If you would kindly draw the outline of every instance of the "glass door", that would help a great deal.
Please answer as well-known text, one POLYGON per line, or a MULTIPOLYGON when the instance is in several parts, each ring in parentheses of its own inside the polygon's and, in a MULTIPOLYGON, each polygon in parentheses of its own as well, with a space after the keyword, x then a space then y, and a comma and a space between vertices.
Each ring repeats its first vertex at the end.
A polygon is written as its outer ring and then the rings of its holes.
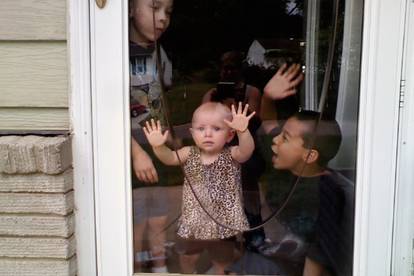
MULTIPOLYGON (((339 1, 321 1, 315 6, 299 1, 192 1, 188 3, 166 0, 133 0, 129 1, 108 1, 103 10, 91 3, 91 54, 95 189, 98 275, 127 275, 144 272, 196 273, 201 274, 214 273, 301 275, 310 269, 345 275, 380 275, 390 268, 389 253, 392 224, 396 143, 394 139, 396 102, 390 106, 392 95, 373 93, 372 88, 382 89, 392 86, 399 77, 388 73, 398 67, 398 55, 379 55, 390 48, 401 50, 394 43, 374 44, 375 39, 383 41, 382 31, 372 32, 377 19, 385 29, 401 10, 387 9, 394 1, 380 6, 368 0, 358 6, 339 1), (386 262, 380 267, 369 254, 372 250, 386 262), (389 69, 382 71, 373 70, 381 62, 389 62, 389 69), (382 126, 371 118, 380 114, 394 120, 382 120, 382 126), (380 218, 376 208, 381 202, 387 219, 380 218), (380 150, 383 141, 392 142, 386 150, 380 150), (385 230, 379 234, 373 234, 373 225, 385 230), (248 129, 234 122, 244 122, 249 119, 248 129), (392 132, 385 134, 383 125, 392 132), (222 131, 222 136, 212 135, 222 131), (280 97, 286 91, 289 96, 280 97)), ((396 31, 394 40, 401 41, 396 31)))
POLYGON ((361 40, 362 36, 362 5, 353 8, 361 12, 355 14, 343 1, 321 1, 316 8, 303 1, 193 1, 189 3, 169 1, 135 0, 129 5, 130 70, 132 154, 132 167, 134 250, 134 271, 209 274, 229 273, 261 275, 265 274, 300 275, 316 270, 345 275, 352 275, 356 157, 361 40), (218 113, 223 112, 231 114, 232 105, 238 106, 239 101, 243 105, 249 104, 247 114, 255 112, 250 119, 247 130, 253 149, 240 160, 237 151, 250 148, 244 135, 236 128, 226 125, 218 113), (297 91, 290 96, 273 101, 272 91, 297 81, 297 91), (300 85, 304 67, 306 82, 310 71, 317 72, 312 85, 300 85), (269 102, 276 116, 272 118, 260 107, 263 101, 269 102), (312 107, 303 102, 313 92, 316 104, 312 107), (308 32, 307 23, 318 21, 316 28, 308 32), (351 51, 343 51, 344 38, 351 51), (316 46, 313 53, 308 46, 312 40, 316 46), (313 67, 307 64, 310 55, 314 60, 313 67), (157 145, 156 135, 164 138, 157 145), (281 76, 274 84, 270 79, 281 76), (220 139, 220 132, 229 132, 220 139), (169 138, 161 136, 168 130, 169 138), (339 156, 338 150, 349 154, 339 156), (346 37, 343 30, 347 22, 346 37))

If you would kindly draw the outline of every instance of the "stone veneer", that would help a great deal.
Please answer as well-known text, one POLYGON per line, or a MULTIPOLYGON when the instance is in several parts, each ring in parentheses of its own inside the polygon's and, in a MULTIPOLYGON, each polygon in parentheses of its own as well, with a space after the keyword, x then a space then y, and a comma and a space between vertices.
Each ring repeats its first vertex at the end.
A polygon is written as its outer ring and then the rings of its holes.
POLYGON ((0 136, 0 275, 16 275, 69 276, 76 275, 76 249, 74 231, 74 213, 73 182, 71 144, 70 138, 65 136, 48 137, 36 136, 0 136))

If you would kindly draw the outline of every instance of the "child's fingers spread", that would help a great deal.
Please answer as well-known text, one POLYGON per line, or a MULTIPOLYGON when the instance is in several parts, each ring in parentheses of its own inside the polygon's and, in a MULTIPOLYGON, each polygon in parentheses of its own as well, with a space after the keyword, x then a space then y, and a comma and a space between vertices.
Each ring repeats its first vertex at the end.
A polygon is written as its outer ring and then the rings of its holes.
POLYGON ((287 71, 287 75, 290 75, 296 71, 297 64, 294 64, 290 65, 290 66, 287 71))
POLYGON ((143 129, 144 133, 146 136, 147 138, 149 136, 149 132, 146 126, 144 126, 143 129))
POLYGON ((293 70, 289 73, 288 77, 289 81, 295 80, 298 76, 299 73, 300 75, 301 69, 300 71, 300 66, 299 64, 295 64, 295 66, 293 70))
POLYGON ((247 113, 249 105, 247 104, 246 104, 243 111, 243 115, 247 115, 247 113))
POLYGON ((149 122, 150 121, 146 121, 145 123, 148 130, 150 133, 152 130, 151 126, 149 122))
POLYGON ((232 127, 232 123, 226 119, 224 119, 224 122, 230 127, 232 127))
POLYGON ((170 131, 166 130, 163 136, 164 140, 166 141, 168 137, 169 132, 170 131))
POLYGON ((256 112, 254 111, 246 118, 249 120, 254 116, 256 112))
POLYGON ((241 114, 243 112, 242 103, 243 102, 239 102, 237 113, 237 114, 241 114))
POLYGON ((304 77, 304 76, 301 72, 299 75, 295 75, 292 81, 291 80, 291 85, 293 86, 297 86, 299 83, 303 81, 304 77))
POLYGON ((233 116, 236 115, 236 112, 234 104, 232 104, 231 107, 232 114, 233 116))
POLYGON ((156 130, 156 124, 154 120, 155 119, 151 119, 151 123, 153 130, 156 130))
POLYGON ((285 72, 287 65, 285 62, 279 69, 276 74, 276 75, 280 76, 281 75, 285 72))
POLYGON ((287 90, 285 93, 286 96, 284 97, 288 97, 293 95, 298 91, 294 88, 290 88, 292 89, 287 90))

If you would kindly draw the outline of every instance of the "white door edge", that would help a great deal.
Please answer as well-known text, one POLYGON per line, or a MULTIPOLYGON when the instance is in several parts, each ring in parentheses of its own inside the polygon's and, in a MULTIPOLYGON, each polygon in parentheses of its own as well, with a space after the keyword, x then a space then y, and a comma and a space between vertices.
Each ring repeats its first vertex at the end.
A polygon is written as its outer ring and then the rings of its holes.
POLYGON ((91 32, 91 58, 93 126, 95 184, 97 252, 98 275, 104 276, 123 275, 132 275, 132 246, 132 211, 130 167, 130 133, 128 105, 129 101, 129 77, 128 36, 128 0, 108 1, 103 9, 98 8, 93 0, 90 4, 91 32))
POLYGON ((393 275, 412 275, 414 269, 413 265, 414 235, 414 206, 412 199, 414 192, 414 179, 414 83, 413 75, 414 73, 414 30, 413 26, 414 16, 414 2, 406 1, 407 7, 405 29, 405 39, 403 59, 403 65, 401 89, 403 94, 399 99, 403 101, 400 105, 400 114, 401 118, 400 123, 400 134, 398 150, 398 168, 396 194, 395 200, 396 204, 395 213, 393 258, 392 269, 393 275))
POLYGON ((364 9, 363 48, 362 55, 358 145, 355 228, 354 255, 354 275, 390 275, 393 230, 395 185, 399 115, 398 108, 399 82, 401 75, 405 6, 405 0, 388 0, 384 1, 366 0, 364 9))
POLYGON ((96 266, 96 246, 95 223, 94 180, 93 162, 92 129, 91 88, 90 61, 89 10, 89 5, 88 1, 79 0, 67 1, 68 7, 68 43, 70 71, 70 94, 71 98, 70 105, 73 161, 74 172, 75 222, 76 253, 77 265, 77 275, 97 275, 96 266))

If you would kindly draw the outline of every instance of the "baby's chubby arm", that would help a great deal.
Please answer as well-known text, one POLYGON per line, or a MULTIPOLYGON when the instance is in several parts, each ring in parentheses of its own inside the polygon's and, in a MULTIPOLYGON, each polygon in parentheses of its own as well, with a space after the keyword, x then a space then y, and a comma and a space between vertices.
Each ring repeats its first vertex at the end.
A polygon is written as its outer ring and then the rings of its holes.
POLYGON ((177 154, 165 145, 168 137, 168 130, 163 133, 159 119, 156 123, 152 118, 150 123, 148 120, 144 128, 144 132, 149 142, 152 147, 154 152, 158 159, 166 165, 175 166, 180 165, 180 161, 185 162, 189 155, 190 147, 184 147, 176 151, 181 159, 178 159, 177 154))
POLYGON ((248 123, 250 119, 254 116, 255 112, 253 112, 247 117, 248 105, 247 103, 243 111, 241 102, 239 102, 239 106, 236 112, 234 105, 232 105, 232 117, 233 115, 232 121, 224 120, 227 125, 236 131, 239 141, 239 145, 231 148, 231 154, 233 159, 240 163, 242 163, 248 160, 253 152, 255 147, 253 138, 251 134, 248 129, 248 123))

